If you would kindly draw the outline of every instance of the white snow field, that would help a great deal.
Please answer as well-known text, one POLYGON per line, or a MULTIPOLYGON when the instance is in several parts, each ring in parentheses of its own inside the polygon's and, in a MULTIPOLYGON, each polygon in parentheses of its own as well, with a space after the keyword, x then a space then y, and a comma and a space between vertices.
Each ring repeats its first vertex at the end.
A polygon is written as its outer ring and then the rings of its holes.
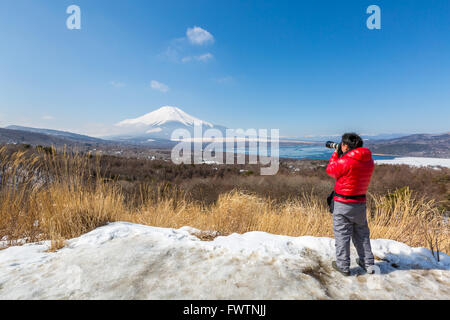
POLYGON ((399 158, 389 159, 375 160, 375 164, 403 164, 411 166, 420 167, 425 167, 429 166, 434 167, 441 167, 450 168, 450 159, 438 158, 432 158, 412 157, 397 157, 399 158))
POLYGON ((450 299, 450 256, 441 253, 439 263, 428 249, 412 248, 396 241, 380 239, 372 241, 374 254, 380 259, 376 262, 382 274, 366 275, 354 262, 356 254, 352 247, 352 277, 344 277, 329 266, 334 258, 334 240, 329 238, 303 237, 290 237, 258 232, 220 236, 209 242, 201 241, 192 234, 200 231, 189 227, 178 229, 159 228, 118 222, 97 229, 78 238, 70 240, 65 248, 53 253, 48 252, 49 242, 7 248, 0 251, 0 299, 236 299, 450 299))

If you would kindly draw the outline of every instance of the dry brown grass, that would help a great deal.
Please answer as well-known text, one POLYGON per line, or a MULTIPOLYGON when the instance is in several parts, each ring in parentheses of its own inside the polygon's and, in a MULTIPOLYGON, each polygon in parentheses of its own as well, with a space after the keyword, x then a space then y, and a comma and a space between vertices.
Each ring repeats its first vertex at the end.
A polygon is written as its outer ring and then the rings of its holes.
MULTIPOLYGON (((118 182, 103 180, 96 170, 87 170, 87 157, 67 154, 59 155, 43 153, 36 157, 25 157, 23 153, 8 154, 2 149, 0 153, 0 237, 12 244, 18 239, 24 239, 28 242, 43 240, 52 240, 52 251, 64 246, 64 240, 81 235, 109 222, 126 221, 154 226, 178 228, 186 225, 202 230, 213 230, 222 235, 258 231, 294 236, 332 236, 332 221, 323 200, 312 194, 304 194, 298 198, 279 201, 235 190, 222 194, 215 203, 208 205, 189 200, 186 196, 177 191, 152 194, 151 188, 141 188, 132 201, 125 197, 118 182)), ((387 238, 403 242, 413 246, 428 247, 450 253, 449 225, 443 222, 442 214, 432 202, 415 198, 407 187, 385 196, 373 196, 370 200, 373 208, 367 212, 372 238, 387 238)))
POLYGON ((374 203, 374 209, 369 214, 369 224, 371 228, 371 234, 373 238, 385 238, 400 241, 416 247, 427 247, 433 250, 439 250, 450 253, 450 225, 444 221, 443 214, 433 200, 428 201, 423 198, 414 197, 408 186, 385 196, 372 196, 374 203))

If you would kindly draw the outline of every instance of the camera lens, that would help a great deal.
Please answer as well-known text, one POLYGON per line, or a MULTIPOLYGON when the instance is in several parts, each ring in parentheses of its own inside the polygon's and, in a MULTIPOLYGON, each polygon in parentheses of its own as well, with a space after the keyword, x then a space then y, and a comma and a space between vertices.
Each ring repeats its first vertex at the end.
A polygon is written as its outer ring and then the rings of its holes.
POLYGON ((336 148, 336 143, 335 143, 331 141, 327 141, 325 145, 327 148, 334 149, 336 148))

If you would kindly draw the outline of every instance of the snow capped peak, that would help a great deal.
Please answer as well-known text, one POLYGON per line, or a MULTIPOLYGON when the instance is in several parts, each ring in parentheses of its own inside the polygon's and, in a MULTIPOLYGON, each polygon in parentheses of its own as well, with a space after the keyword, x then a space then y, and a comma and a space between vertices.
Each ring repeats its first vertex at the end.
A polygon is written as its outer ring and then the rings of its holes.
POLYGON ((164 106, 154 111, 134 119, 129 119, 122 121, 117 124, 119 126, 142 125, 149 126, 157 126, 162 125, 168 122, 178 122, 183 124, 187 126, 193 126, 195 122, 199 122, 206 126, 213 127, 213 124, 203 121, 188 114, 182 110, 176 107, 170 106, 164 106))

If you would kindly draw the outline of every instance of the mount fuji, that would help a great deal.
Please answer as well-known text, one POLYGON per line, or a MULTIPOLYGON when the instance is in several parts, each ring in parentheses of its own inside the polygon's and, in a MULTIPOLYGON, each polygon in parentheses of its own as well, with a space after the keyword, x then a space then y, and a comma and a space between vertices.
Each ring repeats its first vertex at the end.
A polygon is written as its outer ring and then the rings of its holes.
POLYGON ((209 129, 216 129, 224 133, 226 128, 222 126, 218 126, 202 120, 188 114, 179 108, 171 106, 165 106, 137 118, 123 120, 115 125, 122 133, 118 135, 108 138, 116 140, 144 143, 159 140, 171 140, 172 132, 177 129, 186 129, 191 135, 193 137, 195 124, 201 124, 203 132, 209 129))

